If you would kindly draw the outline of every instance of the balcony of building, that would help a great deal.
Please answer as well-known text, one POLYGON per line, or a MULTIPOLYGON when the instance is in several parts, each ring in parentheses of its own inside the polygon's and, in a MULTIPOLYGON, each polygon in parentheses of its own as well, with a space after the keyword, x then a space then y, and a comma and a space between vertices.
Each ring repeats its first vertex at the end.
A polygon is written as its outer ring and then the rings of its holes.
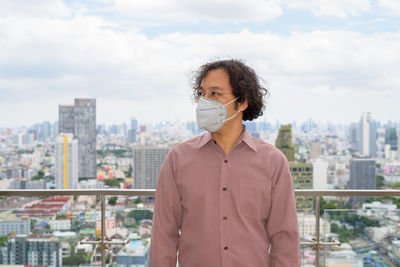
MULTIPOLYGON (((151 199, 155 193, 154 189, 107 190, 92 189, 94 190, 0 190, 0 252, 0 264, 28 265, 69 266, 149 266, 149 248, 152 211, 154 207, 151 199)), ((298 209, 299 230, 301 242, 302 266, 350 266, 354 267, 369 266, 400 266, 400 211, 397 206, 400 195, 400 190, 295 190, 296 196, 312 202, 312 209, 298 209), (349 201, 363 200, 363 204, 356 208, 351 207, 349 201)))

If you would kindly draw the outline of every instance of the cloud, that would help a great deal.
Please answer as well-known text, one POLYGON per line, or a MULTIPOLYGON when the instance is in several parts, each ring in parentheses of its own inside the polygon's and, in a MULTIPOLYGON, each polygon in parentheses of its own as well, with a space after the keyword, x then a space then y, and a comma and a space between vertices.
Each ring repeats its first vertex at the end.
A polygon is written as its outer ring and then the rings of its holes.
POLYGON ((173 0, 165 1, 161 0, 147 1, 112 0, 116 11, 126 15, 141 19, 147 20, 167 22, 199 22, 203 21, 216 22, 229 22, 252 21, 263 21, 273 19, 281 15, 282 11, 278 1, 268 1, 252 0, 246 1, 236 0, 226 1, 228 0, 202 1, 187 1, 173 0))
POLYGON ((311 117, 322 120, 341 121, 357 120, 360 112, 368 110, 384 118, 395 119, 395 100, 400 98, 399 62, 400 32, 367 34, 351 31, 330 31, 294 32, 284 35, 268 32, 256 33, 246 29, 239 32, 221 34, 176 32, 161 34, 151 38, 134 28, 126 27, 104 17, 75 13, 70 18, 33 16, 27 17, 14 16, 0 17, 0 114, 12 114, 1 119, 0 127, 58 118, 58 105, 72 103, 74 97, 94 97, 98 99, 98 122, 115 123, 128 120, 131 116, 150 121, 182 119, 192 121, 194 114, 191 99, 190 76, 201 64, 216 58, 243 58, 266 82, 271 91, 271 96, 267 104, 266 117, 270 120, 278 119, 284 121, 302 120, 311 117))
POLYGON ((267 1, 261 0, 252 0, 248 1, 234 0, 229 1, 223 0, 211 1, 207 0, 199 1, 185 1, 173 0, 165 1, 161 0, 149 1, 109 0, 113 5, 114 10, 122 14, 149 21, 178 22, 199 22, 203 21, 214 22, 225 22, 266 21, 274 19, 281 16, 285 8, 309 10, 316 16, 342 18, 342 19, 367 13, 371 10, 371 5, 369 0, 338 0, 334 1, 326 0, 271 0, 267 1))
POLYGON ((16 0, 0 1, 0 17, 19 17, 23 18, 30 17, 69 17, 71 14, 70 8, 66 7, 62 0, 36 0, 34 1, 16 0))
POLYGON ((309 10, 316 16, 328 17, 347 18, 353 16, 357 16, 370 11, 371 7, 369 0, 337 0, 333 1, 327 0, 286 0, 286 5, 290 8, 309 10))
POLYGON ((396 0, 379 0, 378 2, 378 6, 384 10, 386 14, 388 14, 392 16, 396 16, 400 15, 400 2, 396 0))

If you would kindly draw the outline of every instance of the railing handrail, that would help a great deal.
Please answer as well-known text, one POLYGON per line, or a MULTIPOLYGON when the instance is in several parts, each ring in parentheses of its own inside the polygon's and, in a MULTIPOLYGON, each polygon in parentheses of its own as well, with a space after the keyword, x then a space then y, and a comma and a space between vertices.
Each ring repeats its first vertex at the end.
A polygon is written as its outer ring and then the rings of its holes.
MULTIPOLYGON (((20 189, 14 189, 4 190, 0 190, 0 196, 51 196, 55 195, 60 196, 69 196, 92 195, 104 195, 108 196, 119 195, 144 196, 154 196, 156 189, 36 189, 32 190, 20 189)), ((360 190, 351 189, 329 190, 307 189, 295 189, 295 196, 400 196, 400 190, 360 190)))
MULTIPOLYGON (((94 195, 99 196, 101 200, 101 239, 98 244, 101 249, 101 266, 106 266, 105 249, 108 246, 104 236, 105 218, 105 200, 106 196, 126 195, 129 196, 154 196, 156 189, 66 189, 56 190, 52 189, 20 190, 11 189, 9 190, 0 190, 0 196, 71 196, 94 195)), ((316 209, 315 213, 316 227, 316 236, 313 242, 303 242, 303 245, 313 245, 315 250, 317 251, 315 255, 315 266, 319 266, 320 260, 320 251, 324 245, 340 245, 340 242, 325 242, 321 239, 320 232, 320 197, 323 196, 395 196, 400 197, 400 190, 356 190, 352 189, 348 190, 327 190, 305 189, 298 189, 294 191, 296 196, 311 196, 315 197, 316 209)))

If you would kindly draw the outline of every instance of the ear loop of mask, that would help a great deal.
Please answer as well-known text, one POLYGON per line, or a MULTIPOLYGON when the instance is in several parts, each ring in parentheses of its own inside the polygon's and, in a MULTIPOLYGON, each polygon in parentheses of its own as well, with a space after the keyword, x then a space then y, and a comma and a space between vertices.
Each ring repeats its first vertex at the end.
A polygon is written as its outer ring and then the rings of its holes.
MULTIPOLYGON (((228 118, 222 121, 225 122, 232 119, 237 116, 240 112, 240 109, 238 112, 229 118, 228 118)), ((225 107, 230 104, 236 101, 239 97, 236 98, 224 105, 225 107)))

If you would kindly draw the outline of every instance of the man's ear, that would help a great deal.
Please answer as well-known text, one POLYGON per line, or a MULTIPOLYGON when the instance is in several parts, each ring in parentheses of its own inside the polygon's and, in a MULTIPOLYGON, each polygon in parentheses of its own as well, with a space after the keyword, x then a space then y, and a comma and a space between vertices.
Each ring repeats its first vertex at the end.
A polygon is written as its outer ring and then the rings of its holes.
POLYGON ((243 100, 245 101, 239 103, 239 110, 243 112, 243 111, 247 109, 248 105, 247 99, 243 100))

